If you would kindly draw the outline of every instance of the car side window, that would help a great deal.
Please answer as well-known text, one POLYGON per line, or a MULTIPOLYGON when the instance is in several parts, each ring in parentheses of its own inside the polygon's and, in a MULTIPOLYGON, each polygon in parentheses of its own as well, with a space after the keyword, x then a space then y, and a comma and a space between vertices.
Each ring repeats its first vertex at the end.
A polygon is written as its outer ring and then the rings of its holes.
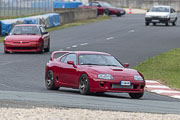
POLYGON ((65 59, 64 62, 65 63, 67 63, 67 61, 74 61, 74 64, 78 63, 75 61, 77 61, 76 58, 77 60, 76 54, 68 54, 65 59))
POLYGON ((92 2, 91 5, 91 6, 95 6, 96 7, 100 6, 100 4, 96 2, 92 2))
POLYGON ((172 12, 176 12, 175 9, 171 9, 174 11, 172 12))
POLYGON ((171 13, 174 13, 174 11, 171 7, 171 13))
POLYGON ((60 62, 64 62, 64 61, 67 56, 66 54, 65 56, 63 56, 60 60, 60 62))
POLYGON ((46 31, 41 25, 40 29, 42 33, 46 32, 46 31))

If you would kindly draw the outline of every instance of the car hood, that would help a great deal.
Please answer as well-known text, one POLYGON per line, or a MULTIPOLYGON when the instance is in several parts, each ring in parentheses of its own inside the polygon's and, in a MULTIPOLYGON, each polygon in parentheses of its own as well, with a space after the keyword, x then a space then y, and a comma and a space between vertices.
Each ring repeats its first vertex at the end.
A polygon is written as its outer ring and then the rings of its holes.
POLYGON ((146 15, 151 16, 166 16, 170 14, 166 12, 149 12, 147 13, 146 14, 146 15))
POLYGON ((97 74, 110 74, 114 76, 114 77, 117 76, 117 77, 120 76, 130 76, 139 75, 138 71, 133 69, 127 68, 116 67, 110 66, 89 66, 89 69, 92 73, 92 71, 96 73, 97 74))
POLYGON ((8 41, 17 41, 15 42, 22 41, 33 41, 31 40, 36 41, 37 40, 38 41, 40 39, 41 35, 10 35, 6 37, 5 40, 8 41))

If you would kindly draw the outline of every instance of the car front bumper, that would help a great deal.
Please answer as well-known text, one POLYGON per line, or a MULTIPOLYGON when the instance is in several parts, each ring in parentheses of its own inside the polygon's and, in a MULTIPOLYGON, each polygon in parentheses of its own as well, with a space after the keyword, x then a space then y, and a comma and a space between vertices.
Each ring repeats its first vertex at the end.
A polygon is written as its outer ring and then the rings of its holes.
POLYGON ((169 22, 170 19, 169 18, 165 18, 153 17, 155 18, 151 17, 146 17, 145 20, 147 23, 165 23, 169 22))
MULTIPOLYGON (((145 82, 143 81, 134 81, 136 80, 131 81, 131 85, 129 86, 120 85, 120 82, 125 80, 108 80, 92 79, 88 80, 90 81, 90 92, 94 93, 97 92, 114 92, 129 93, 142 93, 144 92, 145 82), (101 83, 105 82, 104 83, 104 84, 101 83)), ((126 79, 125 81, 127 81, 126 79)))
POLYGON ((41 45, 40 45, 37 43, 15 43, 17 44, 11 43, 5 43, 4 46, 4 50, 7 52, 36 52, 41 50, 41 45))

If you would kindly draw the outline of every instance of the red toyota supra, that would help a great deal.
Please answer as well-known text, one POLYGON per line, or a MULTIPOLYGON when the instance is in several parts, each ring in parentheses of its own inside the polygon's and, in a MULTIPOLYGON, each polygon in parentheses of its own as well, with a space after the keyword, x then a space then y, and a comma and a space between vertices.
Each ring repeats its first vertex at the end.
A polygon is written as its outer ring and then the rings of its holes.
POLYGON ((47 63, 45 73, 45 84, 47 89, 50 90, 57 90, 61 87, 67 87, 77 89, 79 89, 80 93, 83 94, 110 92, 119 92, 128 93, 131 98, 137 99, 141 98, 144 94, 145 81, 143 75, 139 72, 133 69, 128 68, 129 64, 123 64, 110 54, 102 52, 82 51, 56 51, 51 54, 51 56, 50 61, 47 63), (59 56, 57 57, 55 59, 55 56, 59 56), (57 55, 60 54, 62 55, 57 55))
POLYGON ((20 24, 22 25, 17 25, 13 27, 13 28, 7 37, 5 37, 4 42, 4 53, 15 52, 38 52, 42 53, 45 52, 49 52, 50 48, 50 36, 48 32, 46 32, 43 26, 34 24, 20 24))

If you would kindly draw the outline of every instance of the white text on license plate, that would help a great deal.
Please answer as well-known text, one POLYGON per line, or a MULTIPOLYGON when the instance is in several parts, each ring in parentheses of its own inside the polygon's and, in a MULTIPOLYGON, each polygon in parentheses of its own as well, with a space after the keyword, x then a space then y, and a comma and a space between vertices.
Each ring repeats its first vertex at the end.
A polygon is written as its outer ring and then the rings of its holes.
POLYGON ((152 22, 159 22, 159 20, 152 20, 152 22))
POLYGON ((129 81, 122 81, 121 80, 120 85, 129 86, 131 85, 131 82, 129 81))

